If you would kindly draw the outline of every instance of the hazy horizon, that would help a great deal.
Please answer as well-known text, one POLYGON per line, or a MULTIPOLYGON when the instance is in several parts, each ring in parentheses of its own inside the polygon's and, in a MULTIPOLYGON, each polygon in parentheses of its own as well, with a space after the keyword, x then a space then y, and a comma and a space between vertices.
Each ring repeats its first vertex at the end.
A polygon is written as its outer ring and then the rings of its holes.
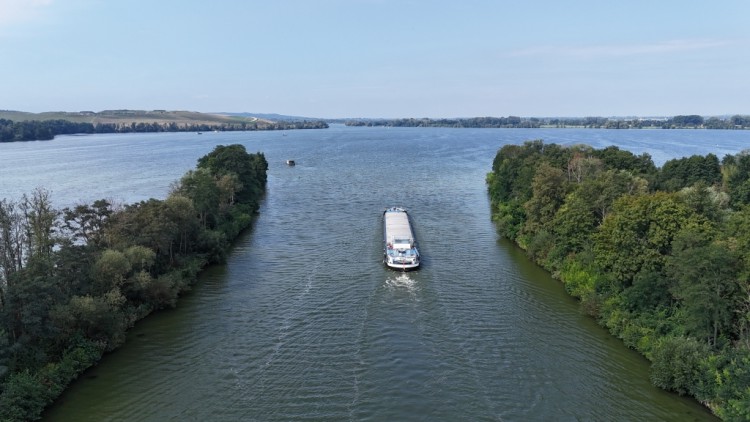
POLYGON ((377 118, 471 116, 667 116, 695 114, 706 116, 748 114, 750 55, 750 28, 746 23, 750 1, 725 0, 697 5, 673 0, 654 2, 643 0, 614 4, 592 0, 509 2, 488 1, 296 0, 273 2, 227 0, 211 3, 188 0, 181 2, 104 2, 96 0, 0 0, 0 53, 5 65, 0 68, 0 108, 33 112, 56 110, 156 109, 213 112, 217 110, 266 110, 266 114, 317 116, 329 119, 368 116, 377 118))

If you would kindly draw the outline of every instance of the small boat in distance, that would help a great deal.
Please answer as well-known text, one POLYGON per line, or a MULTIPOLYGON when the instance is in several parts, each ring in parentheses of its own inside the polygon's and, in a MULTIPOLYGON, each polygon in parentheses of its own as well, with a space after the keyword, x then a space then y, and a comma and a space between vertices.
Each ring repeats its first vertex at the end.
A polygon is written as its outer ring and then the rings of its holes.
POLYGON ((294 160, 286 160, 286 164, 289 166, 295 166, 296 164, 294 160))
POLYGON ((403 208, 399 207, 392 207, 386 209, 383 214, 384 236, 384 253, 383 262, 390 268, 405 271, 415 269, 420 266, 420 256, 407 211, 403 208))

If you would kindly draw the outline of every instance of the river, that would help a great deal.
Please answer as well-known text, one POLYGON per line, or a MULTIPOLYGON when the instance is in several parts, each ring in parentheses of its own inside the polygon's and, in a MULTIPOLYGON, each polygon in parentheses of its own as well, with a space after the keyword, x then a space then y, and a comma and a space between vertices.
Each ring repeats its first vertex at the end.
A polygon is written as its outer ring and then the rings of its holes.
POLYGON ((558 282, 525 258, 522 252, 495 234, 484 180, 497 150, 504 144, 536 139, 564 144, 585 143, 598 147, 614 144, 637 153, 648 152, 660 166, 668 158, 712 152, 721 157, 750 145, 750 132, 729 131, 520 129, 352 128, 334 125, 330 129, 280 132, 203 133, 67 136, 46 142, 0 144, 0 194, 15 198, 39 185, 50 189, 54 203, 64 206, 105 197, 124 202, 165 197, 171 184, 217 144, 242 143, 250 152, 263 151, 270 163, 268 191, 253 229, 240 238, 225 265, 208 268, 192 291, 182 297, 176 309, 156 313, 132 328, 126 344, 83 375, 44 416, 47 421, 210 421, 367 420, 373 421, 538 420, 714 420, 710 413, 692 400, 656 389, 648 381, 648 362, 587 318, 558 282), (405 274, 389 271, 381 264, 381 210, 394 204, 410 209, 424 261, 421 270, 405 274), (295 159, 297 166, 285 166, 286 159, 295 159))

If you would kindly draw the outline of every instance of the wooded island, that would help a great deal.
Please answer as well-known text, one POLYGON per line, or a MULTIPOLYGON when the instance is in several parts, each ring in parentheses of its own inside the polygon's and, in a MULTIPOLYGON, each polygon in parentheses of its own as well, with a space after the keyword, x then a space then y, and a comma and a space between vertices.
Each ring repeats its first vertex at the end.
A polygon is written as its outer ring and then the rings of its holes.
POLYGON ((26 421, 39 419, 42 411, 83 371, 98 362, 103 353, 112 351, 124 342, 126 331, 138 320, 155 310, 174 307, 180 293, 188 289, 203 266, 223 261, 232 241, 251 224, 265 190, 268 164, 262 153, 249 154, 242 145, 219 146, 198 161, 197 168, 185 174, 165 200, 154 199, 120 207, 103 200, 60 210, 53 208, 48 193, 40 188, 16 202, 4 199, 0 203, 0 421, 26 421))
POLYGON ((627 345, 643 354, 652 363, 651 380, 658 387, 695 397, 725 420, 750 420, 750 230, 750 153, 744 152, 719 158, 712 154, 670 160, 658 169, 648 154, 636 155, 613 146, 598 150, 584 145, 565 147, 536 140, 519 145, 506 145, 498 151, 487 179, 495 223, 500 234, 517 243, 532 258, 564 283, 565 289, 580 300, 582 308, 627 345))

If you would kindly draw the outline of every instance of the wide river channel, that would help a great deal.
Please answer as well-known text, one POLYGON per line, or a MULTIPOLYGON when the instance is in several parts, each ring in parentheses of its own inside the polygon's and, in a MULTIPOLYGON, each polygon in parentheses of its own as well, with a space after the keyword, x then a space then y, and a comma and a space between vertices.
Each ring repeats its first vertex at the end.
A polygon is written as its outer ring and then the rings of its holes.
POLYGON ((40 185, 48 189, 60 207, 105 198, 128 202, 167 195, 170 184, 195 165, 196 160, 220 144, 242 143, 250 152, 263 151, 270 163, 268 191, 253 229, 240 238, 225 265, 208 268, 192 291, 181 298, 177 309, 156 313, 132 328, 126 344, 83 375, 44 416, 46 421, 479 421, 713 421, 711 414, 694 401, 651 387, 648 362, 595 324, 548 274, 533 264, 513 245, 498 238, 492 223, 484 179, 500 146, 535 139, 564 144, 585 143, 599 148, 613 144, 637 153, 649 152, 659 166, 669 158, 714 152, 720 158, 750 146, 750 132, 731 131, 516 129, 351 128, 334 125, 330 129, 278 132, 148 134, 68 136, 46 142, 0 144, 0 196, 14 199, 40 185), (382 266, 382 209, 396 205, 410 209, 424 260, 421 270, 402 275, 382 266), (286 159, 295 159, 298 165, 288 168, 286 159))

